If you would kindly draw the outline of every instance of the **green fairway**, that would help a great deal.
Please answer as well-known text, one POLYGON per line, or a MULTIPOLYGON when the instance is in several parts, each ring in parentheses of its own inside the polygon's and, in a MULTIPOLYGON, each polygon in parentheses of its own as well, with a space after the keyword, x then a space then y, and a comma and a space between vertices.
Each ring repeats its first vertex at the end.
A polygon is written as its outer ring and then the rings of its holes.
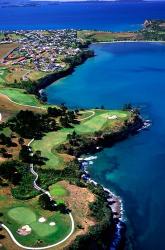
POLYGON ((66 128, 60 130, 55 132, 50 132, 45 135, 42 139, 43 140, 38 140, 34 141, 31 145, 34 151, 40 150, 42 152, 42 156, 48 158, 48 161, 46 161, 46 165, 42 167, 47 168, 51 168, 62 169, 64 166, 64 160, 62 156, 56 151, 56 148, 61 144, 67 142, 67 134, 72 133, 74 129, 77 133, 82 134, 88 134, 92 135, 93 134, 97 131, 103 131, 107 129, 113 129, 114 124, 116 122, 122 122, 130 116, 130 113, 126 111, 110 110, 112 111, 104 110, 95 110, 95 115, 83 121, 78 125, 77 125, 73 128, 66 129, 66 128), (116 119, 108 119, 116 115, 116 119))
POLYGON ((66 141, 67 135, 71 130, 67 129, 63 129, 63 130, 55 132, 51 132, 47 134, 41 139, 43 140, 38 140, 34 141, 31 145, 34 151, 38 150, 42 151, 42 156, 48 158, 48 160, 45 167, 48 168, 54 168, 59 169, 63 168, 64 162, 62 157, 57 153, 55 149, 62 143, 63 143, 66 141))
POLYGON ((24 105, 37 106, 41 106, 41 105, 38 99, 33 95, 31 95, 26 93, 22 90, 21 89, 9 88, 0 88, 0 93, 7 95, 11 100, 20 104, 24 105))
POLYGON ((35 211, 33 207, 29 206, 14 206, 12 207, 8 207, 5 211, 5 218, 4 222, 7 227, 11 230, 14 236, 18 242, 26 246, 34 246, 39 239, 41 240, 40 246, 46 246, 48 245, 57 243, 62 240, 70 233, 71 229, 71 223, 70 216, 67 214, 62 214, 58 212, 46 212, 43 210, 35 207, 35 211), (31 229, 31 233, 25 236, 22 236, 17 233, 17 230, 23 226, 28 224, 31 229), (45 217, 45 222, 39 222, 39 218, 42 218, 40 217, 45 217), (56 224, 51 226, 52 222, 56 224))

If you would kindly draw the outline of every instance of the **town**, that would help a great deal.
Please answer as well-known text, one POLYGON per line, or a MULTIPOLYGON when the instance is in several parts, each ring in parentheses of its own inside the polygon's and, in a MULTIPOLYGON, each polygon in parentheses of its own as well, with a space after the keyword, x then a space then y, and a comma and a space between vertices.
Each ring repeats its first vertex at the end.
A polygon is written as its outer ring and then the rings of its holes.
POLYGON ((63 70, 66 66, 69 59, 78 55, 81 53, 81 48, 82 46, 81 39, 77 38, 77 30, 43 30, 41 31, 10 31, 0 32, 0 45, 5 45, 3 44, 11 45, 9 51, 0 58, 0 65, 8 67, 17 66, 29 70, 23 75, 23 80, 28 80, 28 76, 32 70, 46 72, 53 72, 63 70))

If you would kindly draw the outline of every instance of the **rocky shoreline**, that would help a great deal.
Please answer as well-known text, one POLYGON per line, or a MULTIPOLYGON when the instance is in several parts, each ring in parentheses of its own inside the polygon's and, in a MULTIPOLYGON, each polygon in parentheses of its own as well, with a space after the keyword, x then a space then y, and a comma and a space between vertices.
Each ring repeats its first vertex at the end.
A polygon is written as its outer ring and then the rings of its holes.
MULTIPOLYGON (((110 244, 109 250, 111 250, 124 249, 125 245, 125 241, 126 235, 125 237, 126 230, 126 226, 125 222, 124 213, 123 202, 120 196, 118 196, 109 189, 104 187, 105 186, 101 185, 105 193, 107 197, 107 202, 113 214, 114 225, 115 225, 113 238, 110 244)), ((89 172, 88 173, 88 168, 90 164, 93 164, 93 160, 97 159, 97 156, 92 155, 94 156, 82 156, 78 158, 77 159, 79 163, 80 168, 83 173, 82 178, 85 182, 93 184, 96 186, 100 184, 91 178, 89 172)), ((131 133, 133 133, 138 132, 149 127, 151 123, 149 120, 143 120, 141 116, 139 114, 139 120, 137 124, 132 124, 131 128, 130 129, 128 134, 128 130, 127 132, 127 138, 130 132, 131 133)), ((119 141, 119 139, 116 140, 119 141)))
MULTIPOLYGON (((109 249, 112 250, 119 249, 119 246, 121 250, 122 248, 123 242, 125 239, 125 230, 126 226, 124 222, 124 218, 123 211, 124 213, 123 207, 123 203, 121 197, 118 196, 114 193, 108 189, 101 185, 105 193, 107 197, 107 202, 113 214, 114 226, 115 226, 114 231, 114 235, 109 249)), ((88 183, 94 184, 95 186, 100 185, 100 184, 95 181, 91 178, 87 169, 91 161, 96 159, 98 157, 96 156, 89 156, 91 157, 79 158, 78 159, 80 166, 80 168, 83 172, 82 179, 86 181, 88 183)))

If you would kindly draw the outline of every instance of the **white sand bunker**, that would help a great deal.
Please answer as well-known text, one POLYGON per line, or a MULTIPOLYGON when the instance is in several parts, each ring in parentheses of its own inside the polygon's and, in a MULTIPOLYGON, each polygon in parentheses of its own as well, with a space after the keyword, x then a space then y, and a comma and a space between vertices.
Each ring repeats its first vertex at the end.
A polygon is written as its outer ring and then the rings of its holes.
POLYGON ((26 226, 23 226, 19 229, 17 231, 18 234, 24 236, 29 235, 31 233, 31 229, 29 225, 24 225, 26 226))
POLYGON ((41 223, 43 223, 47 220, 43 217, 40 217, 38 221, 41 223))
POLYGON ((117 119, 117 115, 111 115, 113 116, 108 116, 107 118, 112 120, 117 119))
POLYGON ((55 226, 57 224, 54 222, 50 222, 49 225, 51 226, 55 226))

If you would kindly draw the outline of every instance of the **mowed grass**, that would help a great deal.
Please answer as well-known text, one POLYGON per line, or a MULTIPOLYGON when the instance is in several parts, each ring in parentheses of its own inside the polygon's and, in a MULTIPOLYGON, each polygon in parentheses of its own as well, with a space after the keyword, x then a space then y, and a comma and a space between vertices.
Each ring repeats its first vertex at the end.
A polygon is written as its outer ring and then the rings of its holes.
POLYGON ((31 95, 26 93, 22 90, 21 89, 9 88, 0 88, 0 93, 7 95, 11 100, 17 103, 24 105, 37 106, 41 106, 41 105, 38 99, 33 95, 31 95))
POLYGON ((71 222, 70 218, 68 214, 62 214, 58 212, 47 212, 47 214, 44 210, 23 205, 21 206, 14 205, 5 209, 5 217, 4 222, 9 228, 18 242, 26 246, 36 246, 36 243, 39 239, 43 242, 39 244, 41 245, 39 246, 46 246, 52 244, 54 244, 60 241, 66 237, 69 233, 71 229, 71 222), (22 236, 17 233, 17 230, 23 226, 25 225, 29 225, 30 226, 32 230, 30 234, 26 236, 22 236), (37 220, 41 217, 43 217, 47 220, 45 222, 41 223, 37 220), (55 226, 52 226, 48 224, 51 222, 55 222, 55 226))
POLYGON ((76 132, 82 134, 87 134, 96 132, 101 130, 107 127, 108 128, 110 128, 114 121, 113 119, 108 119, 108 117, 111 117, 115 115, 117 116, 117 120, 116 118, 115 121, 119 121, 121 122, 128 118, 128 112, 115 110, 108 111, 104 110, 97 110, 96 112, 95 110, 95 115, 87 120, 86 120, 83 122, 78 126, 75 129, 76 132))
POLYGON ((72 130, 64 129, 60 131, 47 133, 42 139, 43 140, 35 140, 31 145, 34 151, 39 150, 42 152, 42 156, 48 158, 48 160, 46 163, 45 168, 51 168, 62 169, 64 165, 64 161, 62 157, 56 152, 56 148, 67 140, 67 134, 72 130))
POLYGON ((36 221, 36 216, 34 212, 28 208, 26 207, 16 207, 14 208, 9 210, 7 214, 10 218, 14 220, 16 223, 24 225, 26 224, 30 224, 35 221, 36 221))
POLYGON ((34 151, 39 150, 42 152, 42 156, 47 158, 48 160, 43 168, 48 168, 61 169, 65 166, 63 157, 56 151, 56 149, 59 145, 64 143, 67 142, 67 135, 75 130, 78 134, 89 135, 94 135, 95 132, 99 131, 103 131, 107 129, 113 129, 113 127, 116 127, 116 123, 120 124, 130 116, 130 113, 125 111, 111 110, 112 111, 104 110, 95 110, 95 115, 90 118, 83 121, 78 125, 77 125, 72 129, 62 129, 58 131, 54 132, 47 133, 42 139, 43 140, 38 140, 34 141, 31 145, 34 151), (112 120, 107 118, 112 116, 116 114, 117 118, 118 119, 112 120))
POLYGON ((61 183, 57 183, 55 184, 54 184, 49 187, 50 193, 52 196, 57 197, 61 197, 69 195, 68 194, 68 192, 61 183))
POLYGON ((54 184, 49 187, 49 191, 52 196, 56 201, 57 204, 61 204, 61 203, 65 204, 65 200, 67 196, 68 197, 70 195, 69 191, 65 188, 61 182, 57 182, 59 183, 54 184))

